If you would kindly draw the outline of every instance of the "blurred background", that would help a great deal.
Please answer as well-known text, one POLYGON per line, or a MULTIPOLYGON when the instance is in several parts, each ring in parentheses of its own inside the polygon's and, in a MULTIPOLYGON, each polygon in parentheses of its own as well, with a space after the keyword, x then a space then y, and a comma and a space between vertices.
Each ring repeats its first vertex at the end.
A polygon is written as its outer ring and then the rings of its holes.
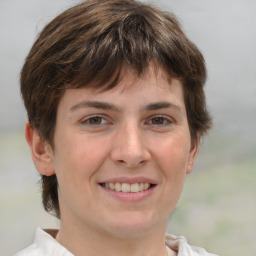
MULTIPOLYGON (((208 69, 208 80, 206 86, 206 92, 209 108, 214 119, 214 127, 202 143, 199 157, 193 172, 188 176, 182 197, 168 224, 168 232, 178 235, 185 235, 191 244, 200 245, 217 254, 225 256, 256 255, 255 249, 256 225, 256 85, 256 0, 161 0, 152 2, 166 10, 174 12, 180 20, 185 32, 204 54, 208 69)), ((19 91, 19 73, 25 58, 37 35, 45 24, 66 8, 80 2, 73 0, 0 0, 0 139, 0 254, 8 256, 30 244, 36 227, 58 227, 58 221, 44 212, 41 203, 39 177, 33 165, 23 134, 26 116, 19 91)))

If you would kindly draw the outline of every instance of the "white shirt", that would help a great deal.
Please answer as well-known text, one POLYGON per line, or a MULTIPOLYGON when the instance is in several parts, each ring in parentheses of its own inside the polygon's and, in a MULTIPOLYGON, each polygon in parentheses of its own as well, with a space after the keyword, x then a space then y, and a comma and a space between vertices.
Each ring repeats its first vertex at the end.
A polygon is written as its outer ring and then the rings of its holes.
MULTIPOLYGON (((24 249, 13 256, 75 256, 60 244, 49 234, 42 229, 38 228, 36 231, 33 244, 24 249)), ((218 256, 216 255, 207 253, 203 248, 188 245, 187 240, 182 236, 177 237, 172 235, 166 234, 166 243, 167 247, 173 250, 178 252, 178 256, 218 256)), ((169 249, 169 253, 171 253, 170 249, 169 249)))

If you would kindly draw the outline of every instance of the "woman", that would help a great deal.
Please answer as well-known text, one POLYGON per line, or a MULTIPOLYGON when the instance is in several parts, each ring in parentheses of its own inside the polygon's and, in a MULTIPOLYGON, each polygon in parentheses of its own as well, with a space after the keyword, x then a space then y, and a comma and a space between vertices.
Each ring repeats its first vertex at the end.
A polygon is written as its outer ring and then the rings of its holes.
POLYGON ((198 49, 184 34, 174 16, 150 5, 130 0, 89 0, 69 9, 57 17, 44 28, 28 55, 21 73, 21 90, 28 117, 25 132, 35 166, 42 177, 42 196, 45 209, 55 214, 60 220, 60 230, 37 230, 34 243, 16 255, 145 255, 211 255, 201 248, 188 245, 185 238, 164 234, 168 217, 175 207, 180 196, 186 175, 191 172, 198 152, 200 139, 211 126, 211 119, 207 111, 203 87, 206 77, 206 71, 203 57, 198 49))

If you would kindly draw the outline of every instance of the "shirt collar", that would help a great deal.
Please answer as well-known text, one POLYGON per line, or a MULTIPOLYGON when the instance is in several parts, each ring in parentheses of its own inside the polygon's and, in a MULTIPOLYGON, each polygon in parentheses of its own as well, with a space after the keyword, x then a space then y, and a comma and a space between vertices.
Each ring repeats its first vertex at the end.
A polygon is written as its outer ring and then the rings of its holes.
POLYGON ((49 232, 49 230, 43 231, 42 229, 38 228, 35 235, 34 242, 43 252, 44 255, 50 256, 54 256, 58 255, 59 256, 75 256, 64 247, 55 240, 50 234, 52 234, 54 234, 53 233, 52 229, 49 235, 49 233, 46 232, 47 231, 49 232))

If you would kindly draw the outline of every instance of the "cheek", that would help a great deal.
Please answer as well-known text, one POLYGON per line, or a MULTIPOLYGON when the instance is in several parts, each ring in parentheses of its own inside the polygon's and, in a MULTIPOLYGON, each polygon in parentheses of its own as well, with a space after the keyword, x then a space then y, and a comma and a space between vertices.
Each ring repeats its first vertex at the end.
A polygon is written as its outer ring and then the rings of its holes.
POLYGON ((161 206, 166 215, 165 216, 169 215, 175 207, 179 199, 182 192, 185 179, 188 160, 189 149, 190 147, 185 138, 179 137, 178 136, 167 141, 163 142, 162 146, 158 148, 158 167, 162 176, 163 183, 161 184, 163 189, 161 191, 161 206))
POLYGON ((186 140, 186 136, 176 136, 171 139, 163 144, 164 148, 162 148, 162 153, 160 153, 161 158, 158 163, 162 172, 163 177, 164 175, 164 181, 165 185, 162 197, 166 199, 165 203, 173 210, 173 208, 176 204, 182 192, 187 170, 188 159, 190 148, 190 139, 186 140))
POLYGON ((57 177, 61 178, 61 175, 67 179, 71 179, 78 183, 80 183, 83 179, 83 182, 88 181, 90 177, 97 170, 104 160, 106 154, 106 150, 103 150, 104 143, 97 143, 94 138, 93 140, 89 138, 83 139, 82 136, 73 136, 69 138, 67 136, 65 141, 62 140, 57 146, 54 159, 57 177))
POLYGON ((168 174, 172 174, 181 175, 184 173, 186 173, 186 169, 188 161, 190 148, 190 143, 189 137, 182 135, 184 136, 176 136, 169 139, 170 140, 166 139, 163 143, 161 147, 161 151, 159 151, 159 156, 161 157, 161 161, 165 167, 164 170, 170 170, 166 173, 168 174))

